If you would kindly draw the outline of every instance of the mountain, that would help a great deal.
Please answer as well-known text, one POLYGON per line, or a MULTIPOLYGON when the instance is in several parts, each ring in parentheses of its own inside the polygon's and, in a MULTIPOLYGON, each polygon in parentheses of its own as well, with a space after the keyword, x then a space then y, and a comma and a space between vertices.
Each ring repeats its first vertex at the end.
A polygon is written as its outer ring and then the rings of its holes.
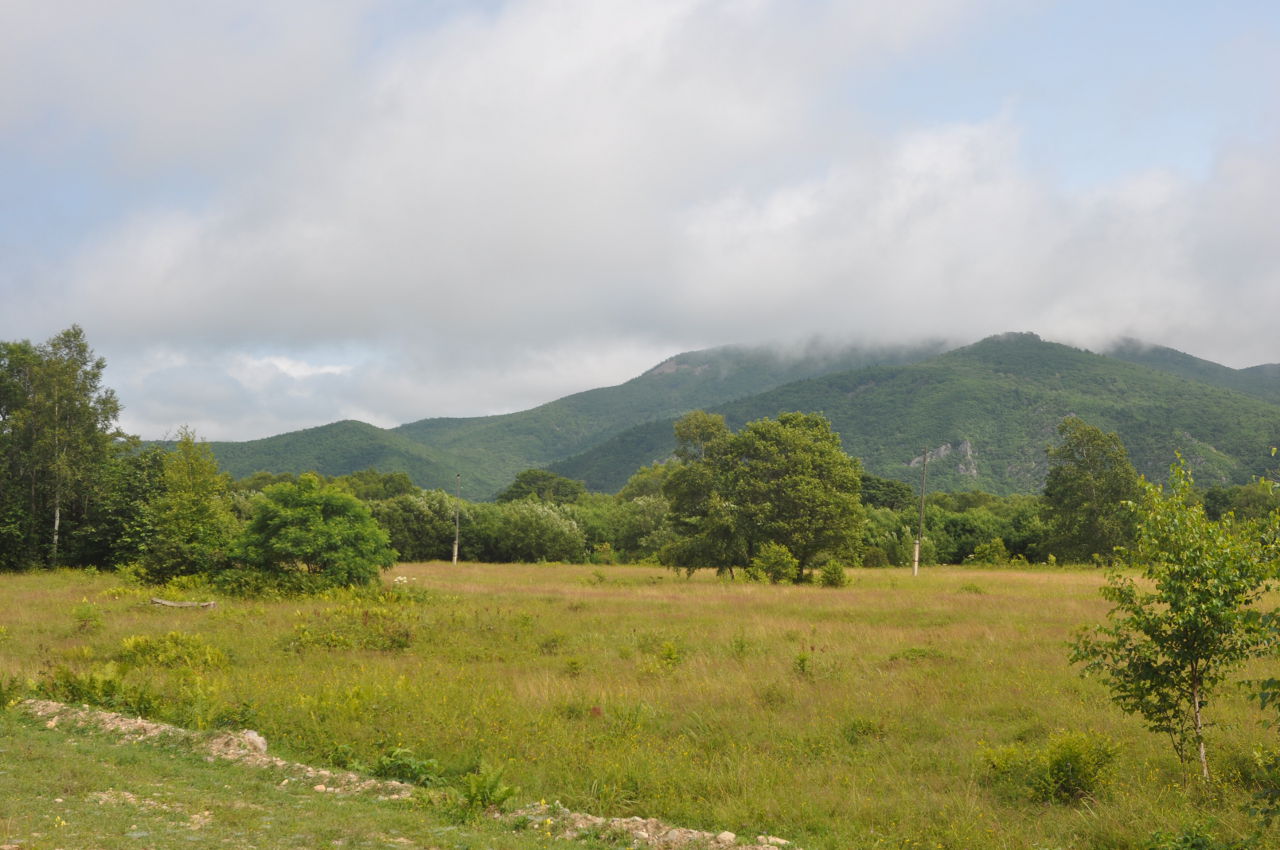
MULTIPOLYGON (((1177 450, 1185 454, 1205 484, 1247 481, 1270 463, 1269 446, 1280 444, 1280 405, 1212 381, 1217 375, 1208 369, 1203 380, 1042 340, 1033 334, 1005 334, 913 364, 865 368, 811 378, 707 409, 723 414, 734 429, 751 420, 789 410, 818 411, 829 417, 849 453, 862 459, 868 472, 905 481, 919 480, 921 459, 928 449, 930 487, 952 490, 982 489, 997 493, 1034 492, 1042 486, 1046 469, 1045 448, 1056 442, 1056 426, 1067 415, 1078 415, 1094 426, 1119 433, 1140 473, 1162 480, 1177 450)), ((593 488, 613 490, 638 466, 668 456, 674 446, 670 421, 645 423, 587 451, 551 465, 553 472, 585 480, 593 488)))
POLYGON ((890 349, 812 347, 784 354, 767 348, 727 347, 677 355, 622 385, 581 392, 526 411, 487 417, 426 419, 387 430, 350 420, 251 442, 210 444, 225 469, 239 478, 257 471, 345 474, 367 468, 405 472, 420 486, 451 489, 459 472, 465 497, 489 498, 527 467, 545 467, 604 491, 617 490, 638 467, 668 457, 673 449, 672 422, 691 408, 720 412, 734 429, 753 419, 791 410, 822 412, 831 419, 846 448, 876 475, 915 482, 927 448, 930 488, 961 490, 978 488, 1001 494, 1038 491, 1046 473, 1045 448, 1055 442, 1057 423, 1070 414, 1122 437, 1140 473, 1162 480, 1177 450, 1191 461, 1202 483, 1242 482, 1271 465, 1269 446, 1280 445, 1280 365, 1235 370, 1170 349, 1125 342, 1102 355, 1043 340, 1033 334, 1006 334, 948 351, 940 344, 890 349))
POLYGON ((509 484, 519 470, 547 465, 592 448, 631 429, 639 422, 668 421, 690 410, 714 406, 801 379, 879 365, 915 362, 940 354, 947 347, 937 342, 908 347, 829 346, 818 343, 788 351, 764 347, 730 346, 676 355, 622 385, 581 392, 525 411, 485 417, 425 419, 387 430, 351 420, 248 442, 213 442, 209 444, 224 469, 237 478, 260 470, 295 473, 312 470, 336 476, 372 467, 407 473, 419 486, 454 489, 456 473, 461 473, 461 491, 467 498, 488 498, 509 484))
POLYGON ((1280 405, 1280 364, 1267 364, 1241 369, 1235 369, 1189 355, 1174 349, 1146 344, 1127 338, 1103 352, 1106 356, 1149 367, 1193 380, 1197 380, 1232 389, 1280 405))

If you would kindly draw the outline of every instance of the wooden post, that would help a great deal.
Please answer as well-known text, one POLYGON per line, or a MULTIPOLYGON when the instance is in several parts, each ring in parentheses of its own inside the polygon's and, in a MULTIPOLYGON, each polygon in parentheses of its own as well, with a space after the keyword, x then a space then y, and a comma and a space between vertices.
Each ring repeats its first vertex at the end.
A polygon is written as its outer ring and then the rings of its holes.
POLYGON ((460 530, 460 473, 456 473, 455 503, 455 536, 453 544, 452 557, 452 563, 456 566, 458 562, 459 554, 460 530))
POLYGON ((923 542, 925 509, 925 494, 926 490, 928 450, 926 445, 922 457, 922 475, 920 489, 920 497, 918 531, 917 537, 915 542, 913 558, 913 576, 918 576, 921 551, 923 542))

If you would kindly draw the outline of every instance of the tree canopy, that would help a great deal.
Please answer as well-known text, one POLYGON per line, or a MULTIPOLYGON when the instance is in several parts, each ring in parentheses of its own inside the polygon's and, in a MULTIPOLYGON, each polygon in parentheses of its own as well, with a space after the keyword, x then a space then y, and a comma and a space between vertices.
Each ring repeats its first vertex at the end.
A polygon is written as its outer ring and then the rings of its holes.
POLYGON ((1137 529, 1134 512, 1123 509, 1123 504, 1137 500, 1141 493, 1140 480, 1118 435, 1101 431, 1077 417, 1068 417, 1059 424, 1060 444, 1048 449, 1049 469, 1043 493, 1048 529, 1048 548, 1059 559, 1087 561, 1096 556, 1110 561, 1116 549, 1133 541, 1137 529))
POLYGON ((74 325, 38 346, 26 341, 0 343, 0 542, 0 567, 19 568, 35 564, 56 565, 64 562, 60 549, 68 526, 73 528, 99 496, 108 466, 117 451, 119 403, 113 391, 101 384, 106 361, 94 355, 81 328, 74 325))
POLYGON ((368 508, 353 495, 340 487, 322 482, 318 476, 309 473, 300 476, 296 483, 281 483, 267 487, 253 505, 253 512, 241 542, 240 561, 245 565, 275 578, 279 585, 297 584, 300 589, 371 584, 378 580, 379 570, 389 568, 395 562, 395 553, 390 547, 387 533, 374 520, 368 508))
POLYGON ((1266 581, 1274 568, 1256 528, 1239 526, 1230 516, 1216 523, 1208 518, 1192 492, 1192 477, 1180 458, 1172 470, 1167 491, 1148 483, 1143 488, 1137 542, 1132 558, 1149 584, 1139 584, 1127 573, 1113 572, 1101 594, 1114 605, 1109 624, 1083 632, 1076 641, 1073 660, 1085 663, 1087 671, 1097 673, 1110 688, 1115 702, 1128 712, 1140 715, 1151 730, 1168 735, 1183 762, 1195 757, 1206 780, 1210 776, 1205 737, 1207 723, 1203 712, 1211 694, 1230 672, 1268 648, 1275 637, 1255 604, 1266 590, 1266 581))
POLYGON ((750 422, 738 433, 729 432, 722 420, 699 411, 682 419, 676 427, 681 462, 669 475, 664 489, 683 539, 668 546, 664 554, 681 567, 713 566, 723 568, 750 564, 762 544, 771 543, 785 547, 797 560, 797 577, 802 579, 819 554, 855 558, 863 536, 859 462, 845 454, 829 422, 819 414, 787 413, 750 422))

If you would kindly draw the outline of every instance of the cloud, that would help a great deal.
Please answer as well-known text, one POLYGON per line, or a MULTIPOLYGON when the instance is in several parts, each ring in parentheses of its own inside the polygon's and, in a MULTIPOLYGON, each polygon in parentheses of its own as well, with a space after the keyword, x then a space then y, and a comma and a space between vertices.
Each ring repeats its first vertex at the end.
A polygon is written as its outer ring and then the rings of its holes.
POLYGON ((724 343, 823 336, 882 342, 941 337, 965 341, 1012 329, 1093 345, 1124 333, 1231 361, 1280 357, 1265 343, 1280 270, 1266 212, 1280 185, 1275 143, 1225 153, 1208 180, 1147 171, 1083 191, 1061 189, 1027 162, 1024 121, 1015 104, 957 121, 883 130, 861 106, 857 93, 887 70, 1001 12, 993 3, 923 0, 894 4, 705 0, 529 0, 453 7, 403 29, 386 25, 407 7, 394 2, 220 4, 188 15, 156 0, 130 0, 109 14, 20 1, 0 16, 0 131, 52 121, 72 129, 69 150, 100 136, 116 169, 209 174, 208 189, 182 201, 146 198, 80 246, 34 290, 5 294, 17 312, 50 331, 78 320, 118 373, 129 426, 150 435, 186 422, 210 438, 259 436, 350 416, 385 425, 424 417, 519 409, 572 391, 622 381, 678 350, 724 343), (29 92, 13 81, 42 69, 49 79, 29 92))

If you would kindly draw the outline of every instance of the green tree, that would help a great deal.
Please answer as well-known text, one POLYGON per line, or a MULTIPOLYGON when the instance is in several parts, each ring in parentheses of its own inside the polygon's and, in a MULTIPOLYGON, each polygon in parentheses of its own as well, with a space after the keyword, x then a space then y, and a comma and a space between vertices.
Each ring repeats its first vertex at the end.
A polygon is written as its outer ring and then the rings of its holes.
POLYGON ((1266 580, 1275 566, 1266 558, 1256 527, 1238 525, 1230 515, 1219 522, 1210 521, 1194 498, 1192 477, 1180 457, 1172 470, 1167 490, 1145 483, 1141 497, 1137 543, 1131 555, 1149 586, 1118 570, 1111 573, 1101 595, 1114 605, 1108 625, 1085 630, 1075 640, 1072 661, 1085 663, 1085 672, 1098 674, 1111 690, 1113 700, 1127 712, 1141 715, 1149 729, 1169 735, 1179 759, 1187 762, 1194 751, 1204 778, 1210 775, 1204 732, 1207 724, 1203 711, 1216 687, 1245 661, 1266 652, 1273 639, 1261 613, 1253 606, 1267 589, 1266 580))
POLYGON ((796 559, 798 581, 821 553, 856 559, 861 546, 863 518, 860 500, 860 464, 843 451, 839 438, 825 418, 817 414, 789 413, 753 421, 736 434, 724 427, 723 420, 698 411, 676 424, 679 464, 669 475, 663 491, 670 502, 674 527, 683 538, 664 550, 664 555, 674 566, 727 568, 751 563, 761 545, 772 542, 786 548, 796 559))
POLYGON ((87 506, 85 513, 66 538, 65 557, 68 563, 114 568, 139 561, 143 546, 149 538, 150 530, 146 507, 163 489, 165 450, 157 445, 141 449, 136 437, 116 442, 112 458, 100 478, 97 493, 87 506))
POLYGON ((585 484, 581 481, 570 479, 547 470, 534 468, 525 470, 517 474, 512 484, 495 497, 496 502, 509 502, 532 497, 542 501, 557 504, 566 504, 574 502, 586 492, 585 484))
POLYGON ((164 455, 161 488, 144 508, 144 520, 149 533, 141 548, 140 562, 145 579, 154 583, 162 583, 181 575, 217 573, 229 566, 234 545, 241 530, 240 523, 232 513, 229 477, 221 472, 209 444, 197 441, 194 430, 183 426, 174 447, 164 455))
POLYGON ((74 325, 37 347, 25 341, 0 344, 0 463, 4 468, 4 483, 0 487, 0 539, 4 541, 3 565, 11 568, 36 563, 55 565, 63 562, 61 548, 65 532, 79 521, 97 498, 106 471, 114 455, 116 439, 122 436, 114 426, 120 407, 113 391, 101 384, 106 362, 93 354, 80 327, 74 325))
POLYGON ((727 440, 717 443, 712 455, 725 484, 726 494, 735 507, 735 526, 746 542, 748 559, 760 543, 771 542, 785 546, 798 561, 798 579, 804 581, 805 571, 823 551, 856 560, 861 543, 863 518, 860 500, 860 464, 844 452, 839 439, 826 418, 818 414, 783 413, 776 419, 756 419, 727 440))
POLYGON ((399 553, 400 560, 409 561, 445 560, 451 557, 455 531, 454 498, 439 489, 406 494, 368 503, 373 516, 388 533, 391 546, 399 553))
POLYGON ((497 504, 477 504, 472 506, 470 523, 463 531, 463 550, 466 560, 502 563, 581 562, 584 556, 586 540, 581 528, 568 512, 568 508, 531 499, 522 499, 517 501, 497 504))
POLYGON ((1137 499, 1141 491, 1140 480, 1118 435, 1104 432, 1076 417, 1067 417, 1059 426, 1060 444, 1048 449, 1049 469, 1043 493, 1049 536, 1049 550, 1061 560, 1089 561, 1095 555, 1111 561, 1115 549, 1129 544, 1135 536, 1135 515, 1121 508, 1123 504, 1137 499))
POLYGON ((370 468, 338 477, 333 483, 346 487, 360 500, 366 502, 389 499, 399 496, 415 494, 420 491, 405 472, 394 472, 386 473, 370 468))
POLYGON ((314 473, 306 473, 295 483, 282 483, 268 486, 254 503, 252 516, 240 540, 239 559, 246 567, 267 577, 269 583, 286 590, 316 590, 334 586, 358 586, 378 582, 379 570, 393 566, 396 554, 390 547, 387 533, 374 520, 367 506, 343 488, 325 483, 314 473))

